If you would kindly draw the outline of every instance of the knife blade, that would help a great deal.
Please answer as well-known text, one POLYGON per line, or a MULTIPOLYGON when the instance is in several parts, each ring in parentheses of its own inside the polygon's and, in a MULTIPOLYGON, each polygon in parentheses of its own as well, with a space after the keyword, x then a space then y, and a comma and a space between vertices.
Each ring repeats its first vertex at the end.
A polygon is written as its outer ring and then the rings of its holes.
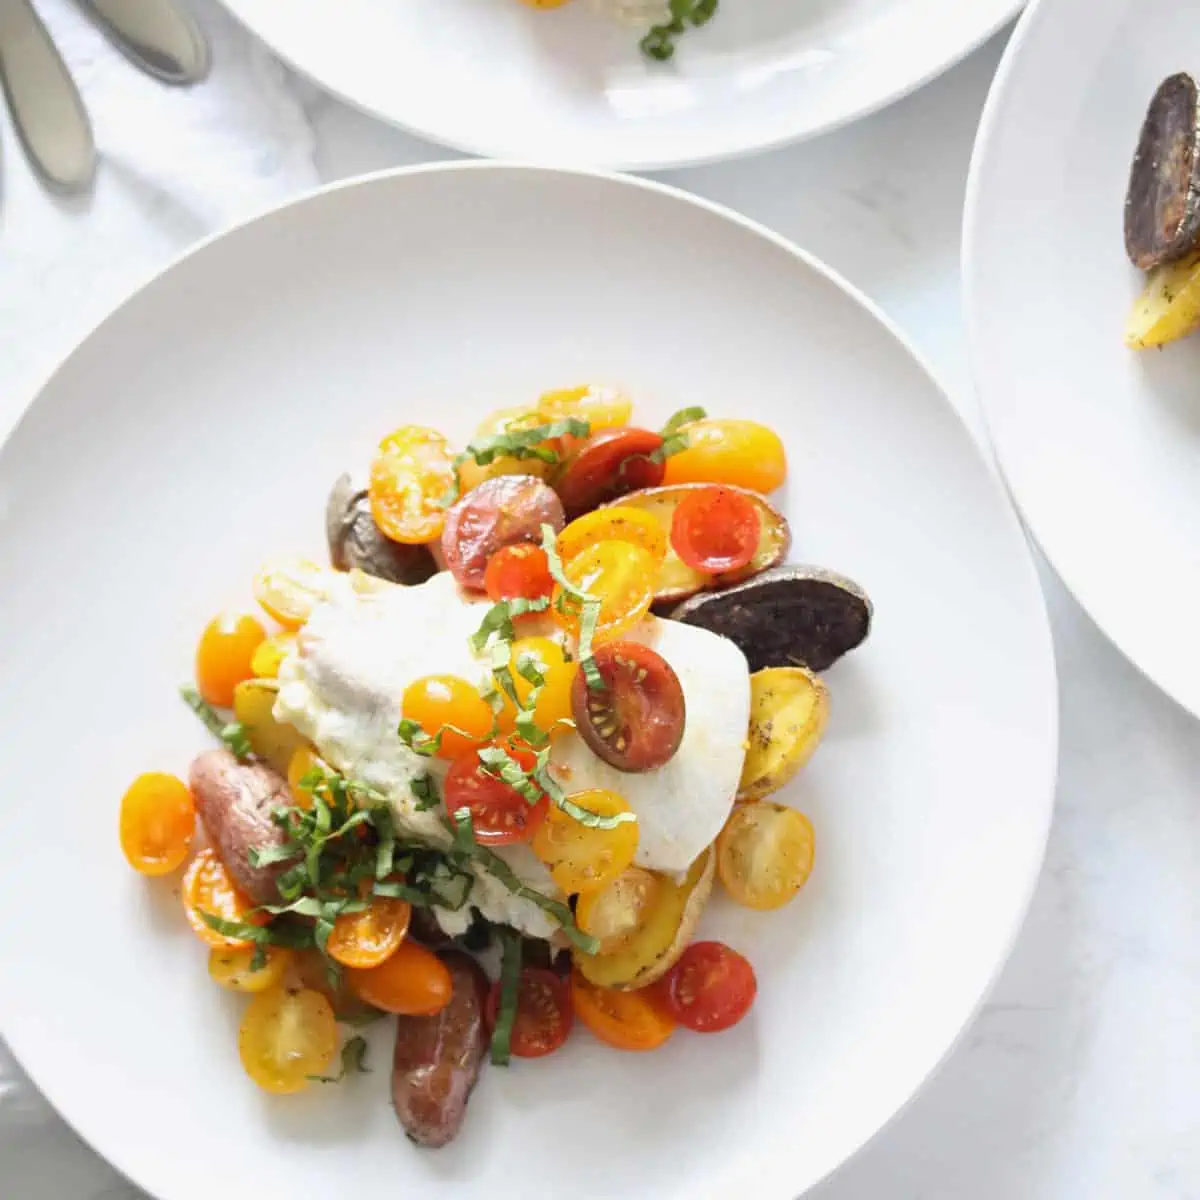
POLYGON ((95 174, 96 154, 92 127, 78 90, 48 31, 28 0, 0 0, 0 77, 16 129, 33 168, 49 188, 68 194, 89 190, 95 174))
POLYGON ((201 81, 208 73, 211 63, 208 41, 188 11, 173 0, 76 0, 79 5, 116 47, 138 67, 166 83, 183 86, 201 81))

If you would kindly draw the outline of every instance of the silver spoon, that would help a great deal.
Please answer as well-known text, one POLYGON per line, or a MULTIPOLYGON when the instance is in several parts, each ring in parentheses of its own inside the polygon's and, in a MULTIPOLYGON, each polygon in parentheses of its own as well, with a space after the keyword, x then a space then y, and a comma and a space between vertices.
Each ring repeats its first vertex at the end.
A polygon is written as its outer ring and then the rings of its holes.
POLYGON ((205 78, 211 66, 209 46, 201 30, 189 13, 174 0, 77 0, 78 4, 118 48, 137 66, 164 82, 175 85, 191 85, 205 78))
POLYGON ((96 154, 91 124, 78 91, 45 26, 27 0, 0 0, 0 76, 17 131, 32 165, 49 188, 68 194, 89 190, 95 174, 96 154))

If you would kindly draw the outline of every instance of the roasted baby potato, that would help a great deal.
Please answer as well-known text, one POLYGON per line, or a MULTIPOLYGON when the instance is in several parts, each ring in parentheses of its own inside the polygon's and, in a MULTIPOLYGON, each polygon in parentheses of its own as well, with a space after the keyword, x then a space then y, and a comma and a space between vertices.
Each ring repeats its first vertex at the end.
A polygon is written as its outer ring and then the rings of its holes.
POLYGON ((829 705, 827 689, 819 678, 803 667, 762 669, 751 676, 751 701, 748 746, 738 790, 739 801, 760 799, 782 788, 808 762, 820 741, 826 726, 829 705))
POLYGON ((724 587, 746 580, 783 561, 791 544, 790 528, 784 515, 761 495, 746 489, 732 488, 750 498, 759 509, 760 523, 759 545, 750 564, 737 570, 712 575, 692 569, 680 559, 670 544, 669 537, 675 508, 689 492, 709 486, 705 484, 682 484, 673 486, 649 488, 627 494, 613 503, 625 507, 634 507, 650 513, 658 519, 668 537, 667 553, 656 585, 655 603, 675 603, 698 592, 724 587))
POLYGON ((428 548, 422 545, 407 545, 391 541, 378 527, 371 512, 366 480, 356 481, 349 472, 339 477, 330 493, 326 509, 326 530, 331 564, 341 570, 358 569, 368 574, 397 584, 412 585, 422 583, 436 573, 437 565, 428 548))
POLYGON ((1161 346, 1190 334, 1200 327, 1200 250, 1179 261, 1160 267, 1151 273, 1144 291, 1135 304, 1126 324, 1125 341, 1130 348, 1141 349, 1161 346))
POLYGON ((752 672, 774 667, 800 666, 822 672, 868 637, 873 613, 871 602, 862 588, 846 577, 812 566, 784 566, 773 568, 744 583, 719 592, 705 593, 688 599, 670 614, 673 619, 702 627, 732 640, 745 654, 752 672))
POLYGON ((234 713, 236 720, 244 726, 254 753, 285 778, 292 758, 296 751, 307 744, 303 736, 291 726, 276 719, 273 711, 278 691, 278 682, 272 679, 251 679, 237 685, 234 695, 234 713))
POLYGON ((576 965, 585 979, 598 986, 626 990, 641 988, 660 978, 679 958, 690 941, 700 916, 712 890, 715 856, 710 846, 693 865, 681 885, 664 876, 658 876, 659 887, 645 919, 638 931, 622 940, 621 947, 613 952, 590 955, 579 951, 573 952, 576 965))

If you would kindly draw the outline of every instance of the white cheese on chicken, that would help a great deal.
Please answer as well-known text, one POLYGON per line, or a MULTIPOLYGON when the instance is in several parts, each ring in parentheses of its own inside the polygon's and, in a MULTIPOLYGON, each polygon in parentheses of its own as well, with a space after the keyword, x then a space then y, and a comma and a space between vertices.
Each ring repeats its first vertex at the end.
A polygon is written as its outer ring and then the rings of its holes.
MULTIPOLYGON (((327 602, 318 606, 300 636, 297 650, 281 665, 276 715, 296 727, 335 768, 384 792, 403 831, 440 844, 448 841, 441 810, 419 811, 410 783, 427 772, 441 780, 448 764, 416 755, 397 737, 403 691, 412 681, 429 674, 455 674, 485 688, 487 666, 472 654, 468 643, 486 610, 486 602, 464 601, 449 573, 442 572, 421 586, 360 594, 345 580, 338 580, 327 602)), ((640 774, 622 773, 604 763, 573 733, 557 738, 551 756, 553 772, 567 793, 602 787, 623 795, 640 820, 637 863, 650 869, 681 873, 713 841, 731 809, 741 771, 749 712, 749 677, 746 659, 730 641, 694 627, 648 617, 629 637, 655 647, 676 671, 684 691, 687 717, 680 749, 664 767, 640 774)), ((508 924, 534 937, 551 937, 558 924, 531 901, 515 896, 488 872, 479 869, 470 902, 488 920, 508 924)), ((526 845, 495 848, 524 883, 545 895, 560 897, 547 870, 526 845)), ((448 933, 462 932, 469 913, 436 909, 437 919, 448 933)))

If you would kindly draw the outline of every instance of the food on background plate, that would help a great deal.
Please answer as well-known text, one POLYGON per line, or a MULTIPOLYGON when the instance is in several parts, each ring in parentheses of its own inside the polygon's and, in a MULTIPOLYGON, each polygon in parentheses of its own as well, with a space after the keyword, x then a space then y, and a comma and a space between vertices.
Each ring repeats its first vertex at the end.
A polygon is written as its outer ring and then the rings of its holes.
MULTIPOLYGON (((590 0, 592 8, 618 22, 646 31, 640 43, 643 53, 656 61, 667 61, 673 57, 677 38, 691 28, 697 28, 707 23, 717 12, 719 0, 590 0)), ((520 0, 530 7, 546 10, 563 8, 571 0, 520 0)))
POLYGON ((195 757, 187 784, 165 774, 142 775, 122 800, 120 845, 135 870, 162 877, 189 862, 180 888, 187 922, 207 947, 209 976, 223 989, 248 996, 238 1047, 245 1072, 266 1091, 284 1095, 364 1069, 367 1043, 355 1025, 387 1016, 396 1024, 391 1099, 412 1141, 434 1148, 456 1136, 483 1063, 554 1054, 580 1026, 614 1049, 649 1052, 680 1028, 717 1033, 747 1016, 760 983, 736 949, 694 937, 717 878, 733 901, 760 912, 781 908, 801 891, 814 865, 813 826, 796 810, 769 799, 806 764, 825 732, 830 694, 817 675, 868 635, 872 607, 859 586, 822 569, 780 566, 792 539, 785 516, 763 495, 786 478, 783 443, 766 427, 685 408, 658 430, 632 425, 632 401, 612 389, 573 388, 491 415, 461 453, 433 428, 405 425, 382 440, 365 483, 341 475, 327 501, 328 567, 300 558, 275 560, 253 581, 254 596, 279 630, 248 614, 219 617, 204 630, 185 700, 222 744, 195 757))
POLYGON ((1133 265, 1151 274, 1128 319, 1125 334, 1126 344, 1135 349, 1161 346, 1200 329, 1200 97, 1195 80, 1184 72, 1166 78, 1152 97, 1133 159, 1125 204, 1125 242, 1127 254, 1133 265))

